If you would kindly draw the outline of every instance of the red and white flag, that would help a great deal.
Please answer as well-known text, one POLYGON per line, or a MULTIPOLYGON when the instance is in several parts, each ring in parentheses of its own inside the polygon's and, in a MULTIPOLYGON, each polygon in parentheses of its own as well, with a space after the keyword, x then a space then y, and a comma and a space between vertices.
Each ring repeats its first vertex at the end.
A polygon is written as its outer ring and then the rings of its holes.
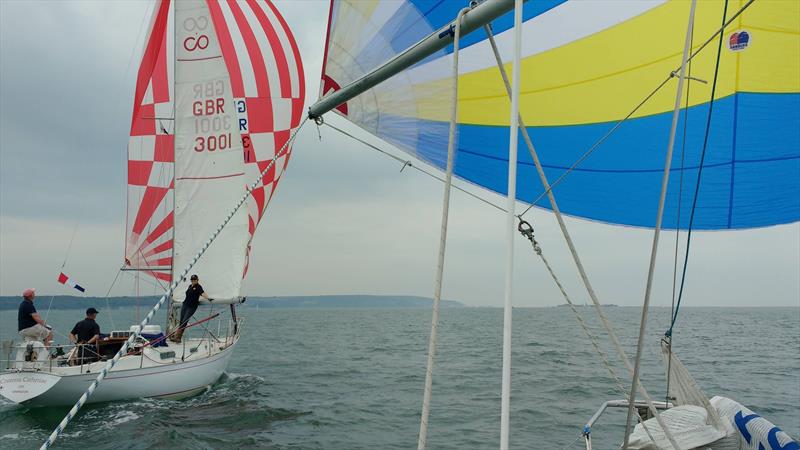
POLYGON ((61 272, 58 278, 58 282, 65 285, 72 287, 81 292, 85 292, 85 289, 67 276, 62 272, 61 272))

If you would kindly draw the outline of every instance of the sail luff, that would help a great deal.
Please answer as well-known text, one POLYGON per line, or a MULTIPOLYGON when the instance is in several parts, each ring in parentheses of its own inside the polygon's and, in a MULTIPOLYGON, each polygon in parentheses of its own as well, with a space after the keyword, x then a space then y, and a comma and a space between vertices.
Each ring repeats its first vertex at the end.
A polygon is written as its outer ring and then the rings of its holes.
MULTIPOLYGON (((174 267, 181 268, 188 265, 191 257, 213 231, 227 209, 243 193, 244 173, 243 149, 229 75, 208 6, 205 1, 190 0, 176 3, 175 57, 175 200, 174 267)), ((239 209, 196 265, 194 270, 200 277, 209 297, 233 301, 240 296, 241 276, 245 262, 245 250, 249 237, 246 210, 239 209)), ((188 280, 179 280, 179 284, 173 297, 174 301, 181 303, 188 280)))

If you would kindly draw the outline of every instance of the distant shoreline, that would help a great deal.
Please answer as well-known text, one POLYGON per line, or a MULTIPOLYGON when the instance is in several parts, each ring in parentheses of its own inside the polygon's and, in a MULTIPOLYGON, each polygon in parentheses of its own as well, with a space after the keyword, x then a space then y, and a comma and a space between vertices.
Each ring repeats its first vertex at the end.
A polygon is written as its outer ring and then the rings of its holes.
MULTIPOLYGON (((323 295, 319 296, 300 296, 248 297, 241 307, 276 308, 431 308, 433 300, 427 297, 413 296, 383 295, 323 295)), ((35 303, 39 309, 49 308, 58 310, 85 309, 91 307, 101 308, 109 306, 113 308, 133 307, 137 306, 148 307, 154 304, 159 300, 161 296, 123 297, 84 297, 60 295, 54 296, 38 295, 35 303)), ((0 311, 17 309, 21 300, 19 296, 0 296, 0 311)), ((461 302, 450 300, 441 300, 441 306, 446 308, 465 307, 461 302)))
MULTIPOLYGON (((241 307, 251 309, 259 308, 282 309, 330 309, 353 308, 376 309, 399 309, 432 308, 432 298, 417 296, 391 295, 373 295, 357 294, 352 295, 286 296, 274 296, 270 297, 256 296, 249 297, 241 307)), ((161 296, 123 297, 83 297, 67 295, 38 295, 36 301, 37 309, 78 310, 93 307, 101 309, 109 306, 114 309, 132 307, 149 308, 159 300, 161 296)), ((461 302, 452 300, 442 300, 441 306, 445 308, 490 309, 503 309, 498 305, 466 305, 461 302)), ((685 305, 689 308, 781 308, 800 309, 800 305, 734 306, 685 305)), ((21 300, 20 296, 0 296, 0 311, 16 310, 21 300)), ((568 304, 529 306, 515 305, 514 309, 561 308, 567 308, 568 304)), ((641 308, 641 305, 603 304, 602 308, 641 308)), ((593 307, 593 304, 574 304, 577 308, 593 307)), ((670 308, 670 305, 655 305, 650 308, 670 308)))

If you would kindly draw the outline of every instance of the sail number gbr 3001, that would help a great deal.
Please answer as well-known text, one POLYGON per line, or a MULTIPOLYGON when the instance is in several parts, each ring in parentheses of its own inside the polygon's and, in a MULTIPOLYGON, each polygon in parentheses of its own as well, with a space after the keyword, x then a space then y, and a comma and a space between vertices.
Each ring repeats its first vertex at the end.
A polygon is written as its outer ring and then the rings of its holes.
POLYGON ((226 113, 225 90, 225 83, 221 80, 214 80, 209 82, 194 84, 193 91, 195 100, 192 104, 192 113, 194 117, 195 129, 195 141, 194 150, 198 152, 224 150, 234 147, 233 136, 231 131, 231 115, 226 113))

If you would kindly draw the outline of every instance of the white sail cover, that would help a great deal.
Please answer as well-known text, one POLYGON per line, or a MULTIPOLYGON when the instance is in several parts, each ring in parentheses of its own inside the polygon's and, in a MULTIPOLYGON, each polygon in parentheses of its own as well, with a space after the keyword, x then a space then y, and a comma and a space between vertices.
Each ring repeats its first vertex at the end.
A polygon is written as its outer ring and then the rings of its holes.
MULTIPOLYGON (((243 194, 244 176, 243 148, 229 76, 207 4, 200 0, 176 1, 175 119, 175 198, 174 275, 178 275, 222 222, 229 211, 243 194)), ((246 250, 249 238, 247 209, 240 208, 191 271, 198 274, 208 295, 221 301, 237 299, 240 295, 240 287, 246 260, 246 250)), ((183 300, 188 280, 182 280, 172 297, 177 303, 183 300)))

